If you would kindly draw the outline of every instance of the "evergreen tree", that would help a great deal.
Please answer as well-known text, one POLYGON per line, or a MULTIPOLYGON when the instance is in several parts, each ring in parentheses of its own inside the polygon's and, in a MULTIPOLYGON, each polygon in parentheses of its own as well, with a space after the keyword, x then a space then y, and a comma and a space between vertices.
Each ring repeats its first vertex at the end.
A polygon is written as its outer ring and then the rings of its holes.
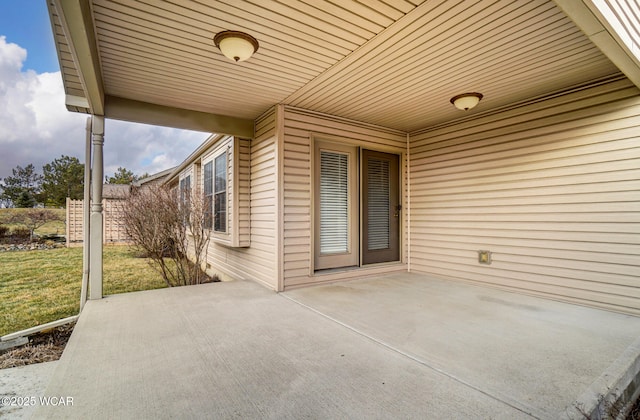
POLYGON ((45 204, 50 206, 63 207, 66 205, 66 198, 77 199, 82 199, 84 186, 84 165, 75 157, 63 155, 50 163, 43 166, 43 170, 44 180, 42 186, 43 196, 45 200, 45 204))
POLYGON ((41 191, 43 176, 37 173, 33 164, 29 164, 23 168, 19 165, 12 170, 12 176, 6 177, 3 181, 1 199, 4 201, 10 202, 15 205, 21 194, 26 192, 28 195, 37 200, 38 195, 41 191))
POLYGON ((20 208, 32 208, 36 206, 37 202, 35 198, 30 192, 25 190, 21 192, 17 199, 14 201, 15 207, 20 208))
POLYGON ((109 184, 130 184, 139 179, 133 172, 123 167, 119 167, 113 176, 109 177, 105 176, 105 182, 109 184))

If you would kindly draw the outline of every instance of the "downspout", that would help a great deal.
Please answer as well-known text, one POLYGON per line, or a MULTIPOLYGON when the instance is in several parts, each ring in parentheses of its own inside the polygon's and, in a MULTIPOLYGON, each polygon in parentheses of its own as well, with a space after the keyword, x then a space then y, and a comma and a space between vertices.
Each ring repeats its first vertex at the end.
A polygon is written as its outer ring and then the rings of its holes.
POLYGON ((86 124, 86 134, 85 157, 84 173, 83 222, 83 271, 80 301, 80 313, 82 311, 87 299, 87 293, 89 277, 90 242, 90 191, 91 185, 90 181, 91 143, 91 117, 88 117, 86 124))
POLYGON ((411 209, 411 186, 410 153, 410 135, 408 132, 406 135, 406 144, 407 166, 407 209, 406 213, 407 227, 407 271, 411 272, 411 209))

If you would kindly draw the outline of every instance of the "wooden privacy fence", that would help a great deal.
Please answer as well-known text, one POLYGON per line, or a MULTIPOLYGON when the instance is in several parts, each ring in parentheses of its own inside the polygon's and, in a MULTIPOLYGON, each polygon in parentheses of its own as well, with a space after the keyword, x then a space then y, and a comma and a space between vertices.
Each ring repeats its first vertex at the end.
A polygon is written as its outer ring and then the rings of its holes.
MULTIPOLYGON (((122 212, 123 207, 126 201, 122 199, 104 199, 103 202, 103 243, 130 243, 130 237, 126 234, 122 212)), ((83 208, 84 200, 72 200, 67 197, 66 208, 66 241, 67 247, 76 246, 81 246, 83 242, 83 208)))

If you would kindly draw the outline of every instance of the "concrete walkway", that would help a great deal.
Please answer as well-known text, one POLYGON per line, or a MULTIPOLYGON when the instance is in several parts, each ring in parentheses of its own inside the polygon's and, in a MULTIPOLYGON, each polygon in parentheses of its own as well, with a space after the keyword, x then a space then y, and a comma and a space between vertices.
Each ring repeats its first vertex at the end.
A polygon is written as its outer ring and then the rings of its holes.
POLYGON ((637 339, 640 334, 640 318, 580 307, 481 287, 405 274, 304 289, 278 295, 250 282, 231 282, 119 295, 88 302, 44 396, 64 397, 66 405, 38 406, 37 418, 462 418, 503 419, 573 417, 575 401, 587 395, 606 378, 614 377, 624 364, 640 353, 637 339))
POLYGON ((0 369, 0 404, 0 418, 6 418, 14 420, 19 419, 30 419, 39 403, 39 397, 45 395, 46 388, 57 365, 58 361, 42 363, 4 369, 0 369))

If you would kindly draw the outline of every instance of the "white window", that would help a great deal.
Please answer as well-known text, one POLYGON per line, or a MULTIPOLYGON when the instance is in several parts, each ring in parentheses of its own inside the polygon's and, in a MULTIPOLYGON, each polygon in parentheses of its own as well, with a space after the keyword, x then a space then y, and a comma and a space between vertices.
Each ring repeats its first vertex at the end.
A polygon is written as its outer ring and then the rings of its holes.
POLYGON ((191 176, 189 175, 180 180, 179 190, 180 196, 180 202, 183 206, 184 205, 188 202, 189 195, 191 188, 191 176))
POLYGON ((205 202, 205 215, 204 213, 205 221, 204 219, 205 228, 210 229, 213 227, 213 162, 211 161, 204 165, 203 174, 203 195, 205 202))
POLYGON ((214 163, 214 174, 213 209, 213 219, 214 231, 225 233, 227 232, 227 155, 226 151, 215 157, 214 163))
POLYGON ((202 156, 202 183, 203 193, 207 210, 205 217, 206 227, 212 230, 211 241, 233 247, 244 247, 249 246, 250 237, 249 186, 249 165, 250 141, 232 137, 224 137, 202 156))

